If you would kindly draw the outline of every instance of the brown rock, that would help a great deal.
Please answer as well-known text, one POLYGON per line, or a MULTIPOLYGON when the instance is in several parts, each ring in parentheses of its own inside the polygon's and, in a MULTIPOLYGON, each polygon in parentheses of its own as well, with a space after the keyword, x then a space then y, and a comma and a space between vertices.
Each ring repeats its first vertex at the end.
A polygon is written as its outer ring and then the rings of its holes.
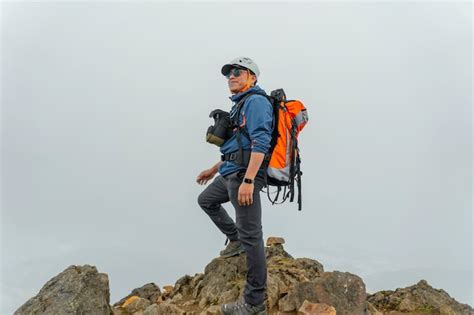
POLYGON ((394 291, 390 290, 383 290, 367 296, 367 300, 370 306, 382 313, 387 313, 394 314, 405 313, 417 314, 421 313, 429 315, 474 315, 474 310, 469 305, 460 303, 450 297, 448 293, 441 289, 436 289, 430 286, 426 280, 420 280, 417 284, 404 288, 398 288, 394 291))
POLYGON ((137 297, 149 300, 152 303, 156 303, 158 302, 158 298, 162 295, 160 290, 158 286, 154 283, 148 283, 141 287, 133 289, 131 293, 126 296, 119 301, 113 304, 114 307, 118 306, 122 306, 123 308, 123 305, 130 297, 137 296, 137 297))
POLYGON ((403 312, 411 312, 416 310, 416 306, 413 302, 413 301, 408 298, 403 298, 399 305, 399 310, 403 312))
POLYGON ((189 300, 183 303, 182 306, 185 307, 192 305, 197 303, 197 301, 196 301, 192 299, 193 300, 189 300))
POLYGON ((281 245, 285 243, 285 242, 284 238, 278 237, 268 237, 266 242, 266 246, 281 245))
POLYGON ((279 311, 286 312, 294 312, 299 309, 305 300, 315 303, 323 303, 334 306, 338 315, 364 315, 366 307, 366 298, 365 285, 361 278, 355 275, 345 272, 333 271, 335 272, 324 272, 322 276, 312 281, 304 282, 300 282, 293 286, 289 293, 279 300, 279 311))
POLYGON ((284 250, 283 245, 279 244, 275 244, 275 245, 265 247, 266 257, 268 263, 272 258, 276 258, 275 257, 281 258, 284 257, 292 259, 294 258, 288 253, 284 250))
POLYGON ((191 292, 187 292, 190 290, 189 282, 194 278, 187 274, 183 276, 176 281, 174 288, 170 295, 172 298, 177 294, 179 293, 184 294, 188 294, 191 292))
POLYGON ((118 307, 113 307, 113 315, 125 315, 125 312, 121 307, 117 306, 118 307))
POLYGON ((221 309, 220 305, 215 305, 211 306, 199 314, 202 315, 221 315, 221 309))
POLYGON ((118 308, 122 310, 121 314, 128 315, 138 315, 135 313, 143 313, 146 308, 151 305, 151 302, 147 299, 141 298, 137 296, 132 296, 127 299, 121 307, 118 308))
POLYGON ((164 290, 163 294, 168 294, 172 292, 174 288, 174 286, 170 285, 165 285, 164 287, 163 285, 163 290, 164 290))
POLYGON ((201 299, 198 304, 201 309, 204 309, 206 307, 208 303, 208 299, 205 297, 201 298, 201 299))
POLYGON ((329 305, 322 303, 312 303, 307 300, 305 300, 302 305, 299 309, 298 311, 298 315, 336 315, 336 309, 333 307, 329 305))
POLYGON ((143 314, 144 315, 161 315, 161 313, 159 313, 159 305, 155 304, 153 304, 146 308, 143 314))
POLYGON ((160 304, 164 302, 166 297, 166 295, 162 294, 164 295, 159 296, 157 299, 156 304, 160 304))
MULTIPOLYGON (((447 305, 442 305, 440 308, 440 315, 458 315, 458 311, 457 313, 454 309, 447 305)), ((471 313, 472 315, 472 312, 471 313)))
POLYGON ((176 305, 171 304, 167 303, 163 303, 159 305, 153 304, 146 308, 144 312, 143 311, 143 315, 188 315, 187 312, 182 309, 176 305))
POLYGON ((368 315, 383 315, 383 313, 379 311, 369 302, 367 302, 367 307, 368 315))
MULTIPOLYGON (((294 259, 285 255, 277 255, 269 257, 268 261, 267 291, 268 299, 268 305, 269 309, 277 308, 278 301, 289 292, 291 288, 301 282, 315 280, 321 276, 324 272, 324 268, 318 261, 307 258, 300 258, 294 259)), ((296 309, 292 310, 296 312, 296 309)))
POLYGON ((125 302, 120 306, 123 308, 127 307, 130 304, 134 301, 138 299, 139 299, 139 297, 134 295, 135 296, 131 296, 125 300, 125 302))

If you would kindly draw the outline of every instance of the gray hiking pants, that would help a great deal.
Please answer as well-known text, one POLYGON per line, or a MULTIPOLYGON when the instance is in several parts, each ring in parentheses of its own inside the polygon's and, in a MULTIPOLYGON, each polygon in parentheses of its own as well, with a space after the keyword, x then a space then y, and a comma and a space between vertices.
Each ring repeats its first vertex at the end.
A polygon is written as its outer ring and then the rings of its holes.
POLYGON ((238 203, 238 191, 245 173, 245 170, 229 174, 224 177, 220 175, 216 177, 213 181, 198 197, 198 204, 209 216, 222 233, 226 235, 229 240, 240 240, 244 247, 247 257, 247 280, 244 292, 244 297, 247 302, 255 305, 262 303, 265 299, 265 295, 267 275, 267 270, 262 228, 261 221, 262 214, 261 207, 260 192, 261 188, 265 186, 264 178, 260 175, 256 175, 254 183, 253 203, 248 206, 240 206, 238 203), (235 209, 236 217, 236 224, 221 204, 230 201, 235 209))

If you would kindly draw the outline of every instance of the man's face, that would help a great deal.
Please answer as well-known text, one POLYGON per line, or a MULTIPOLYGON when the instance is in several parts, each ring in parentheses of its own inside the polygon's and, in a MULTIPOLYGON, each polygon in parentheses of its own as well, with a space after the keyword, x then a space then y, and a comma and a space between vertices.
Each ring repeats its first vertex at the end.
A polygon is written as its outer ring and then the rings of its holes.
POLYGON ((239 69, 240 71, 237 70, 237 68, 232 68, 229 75, 228 80, 228 85, 230 90, 232 94, 236 94, 243 90, 248 86, 250 87, 254 85, 255 80, 256 82, 256 77, 253 73, 252 75, 249 70, 243 69, 239 69))

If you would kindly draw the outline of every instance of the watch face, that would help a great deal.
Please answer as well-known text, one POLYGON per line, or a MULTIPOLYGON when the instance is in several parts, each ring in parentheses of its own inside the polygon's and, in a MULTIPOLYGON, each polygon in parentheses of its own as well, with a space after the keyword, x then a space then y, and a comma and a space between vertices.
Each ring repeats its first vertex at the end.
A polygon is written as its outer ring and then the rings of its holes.
POLYGON ((244 178, 244 182, 247 183, 253 183, 253 180, 252 179, 244 178))

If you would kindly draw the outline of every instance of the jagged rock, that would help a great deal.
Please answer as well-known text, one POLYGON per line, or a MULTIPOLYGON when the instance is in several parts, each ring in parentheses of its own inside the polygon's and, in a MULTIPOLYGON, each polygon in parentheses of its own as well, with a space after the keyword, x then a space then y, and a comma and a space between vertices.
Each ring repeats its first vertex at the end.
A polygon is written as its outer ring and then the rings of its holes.
MULTIPOLYGON (((368 315, 383 315, 383 313, 377 310, 372 304, 373 303, 371 303, 367 301, 367 309, 368 315)), ((368 295, 369 297, 369 294, 368 295)))
POLYGON ((332 306, 322 303, 312 303, 307 300, 305 300, 302 305, 299 309, 298 311, 298 315, 336 315, 336 309, 332 306))
POLYGON ((199 302, 199 306, 202 310, 204 308, 208 305, 209 299, 207 297, 203 297, 199 302))
MULTIPOLYGON (((143 315, 189 315, 190 312, 187 312, 182 309, 176 305, 171 304, 167 303, 163 303, 159 305, 157 304, 153 304, 146 308, 144 312, 143 311, 143 315)), ((196 314, 196 311, 192 313, 196 314)))
POLYGON ((200 315, 221 315, 220 305, 214 305, 201 312, 200 315))
POLYGON ((275 244, 275 245, 268 247, 265 248, 266 253, 266 257, 267 261, 273 257, 282 257, 293 258, 291 255, 284 250, 283 245, 279 244, 275 244))
POLYGON ((41 289, 37 295, 29 300, 16 311, 13 315, 52 314, 50 315, 81 314, 110 315, 114 313, 109 304, 110 300, 109 283, 107 274, 98 272, 95 266, 87 265, 80 266, 72 265, 48 281, 41 289))
POLYGON ((133 289, 131 293, 117 302, 113 304, 114 307, 119 306, 123 306, 124 303, 131 297, 136 296, 145 299, 149 300, 152 303, 157 303, 159 297, 161 296, 161 292, 159 287, 154 283, 148 283, 141 287, 133 289))
POLYGON ((277 304, 279 299, 288 293, 293 286, 302 281, 309 281, 314 280, 320 276, 324 271, 323 265, 315 260, 307 258, 299 258, 295 259, 290 256, 277 252, 267 258, 268 271, 267 284, 267 304, 269 309, 273 309, 277 304))
POLYGON ((174 287, 170 285, 166 285, 164 286, 163 287, 164 292, 162 292, 162 296, 167 296, 171 295, 172 291, 173 293, 174 287))
MULTIPOLYGON (((179 302, 183 300, 183 297, 181 293, 179 293, 173 296, 173 302, 179 302)), ((157 304, 159 304, 158 302, 157 304)))
POLYGON ((190 300, 189 300, 183 303, 182 306, 188 306, 192 305, 197 304, 197 301, 193 299, 192 299, 190 300))
POLYGON ((395 315, 399 313, 407 314, 418 314, 422 313, 426 315, 474 315, 474 310, 469 305, 460 303, 450 297, 448 293, 441 289, 435 289, 428 284, 426 280, 420 280, 417 284, 404 288, 397 288, 395 291, 389 290, 380 291, 367 296, 367 301, 369 302, 371 314, 386 314, 395 315))
POLYGON ((113 314, 116 315, 124 315, 125 311, 122 308, 118 307, 113 307, 113 314))
POLYGON ((334 306, 338 315, 364 315, 366 307, 366 296, 365 285, 361 278, 355 275, 345 272, 333 271, 335 272, 325 272, 319 277, 312 281, 300 282, 296 283, 291 289, 288 294, 279 300, 279 310, 283 312, 289 312, 298 310, 305 300, 315 303, 323 303, 334 306))
POLYGON ((144 315, 161 315, 158 311, 159 305, 157 304, 153 304, 146 308, 143 314, 144 315))
MULTIPOLYGON (((246 253, 237 256, 226 258, 219 257, 212 260, 205 268, 204 273, 198 273, 193 277, 186 275, 177 280, 169 302, 178 305, 187 311, 191 310, 197 306, 202 310, 211 308, 214 305, 219 305, 233 301, 243 294, 246 281, 247 266, 246 263, 246 253), (193 301, 192 305, 189 301, 193 301)), ((267 279, 267 305, 269 309, 277 304, 279 299, 289 291, 290 287, 301 281, 309 281, 318 278, 324 271, 323 266, 318 262, 314 260, 306 258, 301 258, 295 259, 284 250, 281 244, 277 244, 270 247, 265 247, 266 253, 268 270, 267 279)))
POLYGON ((268 237, 266 242, 266 246, 278 245, 279 244, 284 244, 285 242, 284 238, 278 237, 268 237))
POLYGON ((146 299, 136 296, 131 296, 121 305, 115 306, 114 309, 114 315, 139 315, 143 314, 144 310, 149 306, 152 304, 148 299, 146 299))
POLYGON ((189 292, 185 290, 189 290, 189 283, 192 279, 192 277, 191 276, 186 274, 186 275, 183 276, 176 281, 174 288, 170 295, 171 298, 174 298, 175 295, 179 293, 177 292, 181 292, 184 294, 189 294, 189 292))

